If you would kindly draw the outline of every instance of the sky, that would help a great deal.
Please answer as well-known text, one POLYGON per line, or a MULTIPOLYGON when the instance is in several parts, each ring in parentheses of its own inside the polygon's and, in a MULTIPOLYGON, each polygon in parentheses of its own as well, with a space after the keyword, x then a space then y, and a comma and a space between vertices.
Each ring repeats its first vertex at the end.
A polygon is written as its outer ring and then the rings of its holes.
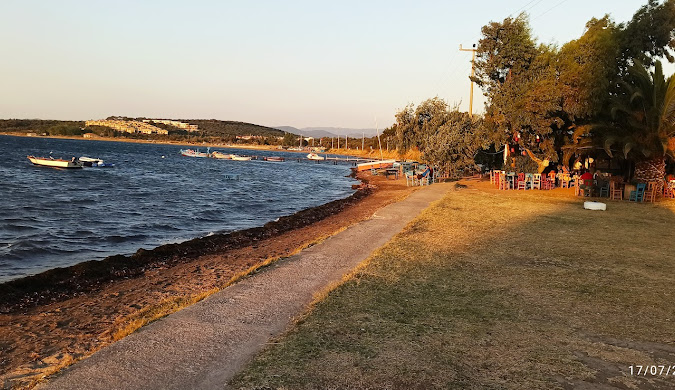
MULTIPOLYGON (((0 5, 0 118, 31 118, 73 120, 101 119, 114 114, 133 117, 236 120, 268 126, 374 128, 391 126, 396 112, 407 105, 437 96, 468 111, 472 53, 458 51, 461 43, 466 49, 479 40, 481 26, 524 11, 529 14, 532 29, 539 42, 562 44, 583 34, 586 21, 609 13, 617 23, 627 21, 647 0, 483 0, 479 1, 425 0, 261 1, 58 0, 1 0, 0 5)), ((482 113, 484 101, 480 89, 474 88, 474 112, 482 113)))

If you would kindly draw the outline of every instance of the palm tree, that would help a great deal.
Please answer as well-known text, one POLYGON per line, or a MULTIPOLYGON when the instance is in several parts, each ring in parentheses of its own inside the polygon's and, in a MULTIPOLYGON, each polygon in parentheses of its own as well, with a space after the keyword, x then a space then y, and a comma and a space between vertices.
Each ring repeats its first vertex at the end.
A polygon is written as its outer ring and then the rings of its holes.
POLYGON ((635 60, 633 65, 629 69, 628 81, 622 82, 622 95, 613 100, 611 111, 614 125, 605 129, 604 148, 610 157, 612 156, 612 146, 620 146, 626 159, 635 161, 635 179, 640 182, 657 181, 661 186, 665 173, 665 160, 667 156, 675 157, 674 139, 675 135, 675 78, 671 77, 665 79, 660 61, 655 62, 654 72, 650 72, 641 62, 635 60))

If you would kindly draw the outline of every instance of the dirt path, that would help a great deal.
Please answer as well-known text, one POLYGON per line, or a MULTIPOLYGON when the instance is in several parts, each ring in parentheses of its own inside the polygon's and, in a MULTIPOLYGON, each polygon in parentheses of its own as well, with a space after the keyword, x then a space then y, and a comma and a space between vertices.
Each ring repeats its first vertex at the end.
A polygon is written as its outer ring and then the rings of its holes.
POLYGON ((450 184, 438 184, 417 191, 404 200, 384 207, 371 218, 355 225, 315 246, 279 262, 257 275, 242 281, 198 303, 154 323, 76 364, 51 380, 37 387, 40 389, 185 389, 189 388, 210 389, 222 389, 231 377, 274 336, 284 331, 312 300, 314 294, 337 281, 390 239, 432 202, 441 198, 449 188, 450 184))

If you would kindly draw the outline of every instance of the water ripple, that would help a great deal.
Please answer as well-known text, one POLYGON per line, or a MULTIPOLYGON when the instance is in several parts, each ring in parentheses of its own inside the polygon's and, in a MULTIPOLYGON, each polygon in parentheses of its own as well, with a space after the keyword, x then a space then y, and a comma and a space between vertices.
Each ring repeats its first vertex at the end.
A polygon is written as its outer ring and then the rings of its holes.
MULTIPOLYGON (((148 248, 210 234, 253 227, 292 213, 350 195, 353 180, 345 177, 348 173, 348 165, 317 164, 296 162, 298 155, 279 152, 255 151, 260 155, 285 155, 289 161, 275 164, 261 161, 229 161, 180 157, 178 146, 0 136, 0 151, 7 161, 0 169, 0 282, 49 269, 116 254, 132 254, 140 247, 148 248), (51 152, 57 157, 86 156, 98 157, 117 164, 114 169, 58 170, 31 166, 25 155, 47 155, 51 152), (225 175, 239 175, 240 180, 228 180, 225 175)), ((249 151, 231 150, 234 153, 253 154, 249 151)))

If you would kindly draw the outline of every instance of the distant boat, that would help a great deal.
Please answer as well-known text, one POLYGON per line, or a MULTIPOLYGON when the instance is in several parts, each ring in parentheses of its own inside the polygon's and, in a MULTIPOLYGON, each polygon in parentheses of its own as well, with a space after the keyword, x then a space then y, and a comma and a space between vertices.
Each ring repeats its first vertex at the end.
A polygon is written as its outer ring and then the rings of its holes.
POLYGON ((223 153, 218 151, 215 151, 211 153, 211 157, 218 159, 232 159, 232 155, 230 154, 223 153))
POLYGON ((282 162, 286 160, 285 159, 284 157, 276 156, 270 156, 265 158, 266 161, 278 162, 282 162))
POLYGON ((186 149, 186 150, 181 149, 180 152, 181 155, 189 157, 194 157, 205 158, 209 156, 209 152, 201 152, 197 150, 190 149, 186 149))
POLYGON ((237 161, 248 161, 252 159, 252 156, 244 156, 234 155, 235 154, 231 155, 231 159, 237 161))
POLYGON ((103 159, 92 158, 84 156, 82 156, 77 160, 83 164, 83 166, 90 167, 114 167, 114 164, 110 163, 104 163, 103 159))
POLYGON ((315 153, 309 153, 307 156, 308 159, 313 160, 325 160, 325 158, 315 153))
POLYGON ((74 158, 70 160, 61 159, 57 159, 50 157, 47 158, 43 157, 26 156, 34 165, 51 167, 73 169, 81 169, 83 166, 83 164, 74 158))

